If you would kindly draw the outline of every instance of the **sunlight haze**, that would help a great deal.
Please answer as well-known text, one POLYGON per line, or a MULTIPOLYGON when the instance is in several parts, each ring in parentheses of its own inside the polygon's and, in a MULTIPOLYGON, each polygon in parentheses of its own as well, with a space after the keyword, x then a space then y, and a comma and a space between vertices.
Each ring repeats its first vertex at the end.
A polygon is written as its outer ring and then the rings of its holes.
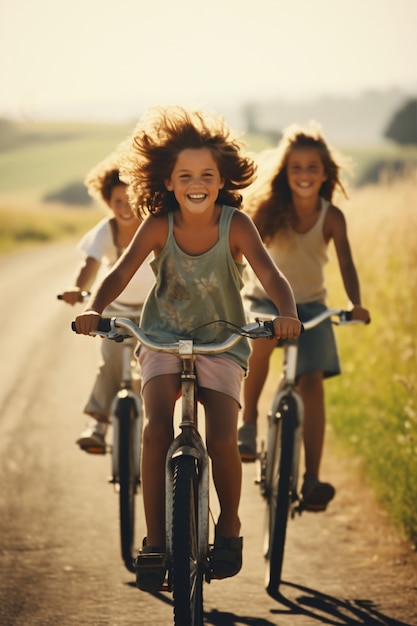
POLYGON ((121 120, 153 104, 182 104, 188 106, 233 107, 248 101, 306 99, 331 94, 353 94, 374 89, 382 90, 396 88, 415 93, 417 89, 416 53, 417 0, 411 0, 257 0, 215 0, 205 3, 188 0, 166 1, 120 0, 116 3, 98 0, 0 0, 0 116, 35 119, 47 118, 121 120))

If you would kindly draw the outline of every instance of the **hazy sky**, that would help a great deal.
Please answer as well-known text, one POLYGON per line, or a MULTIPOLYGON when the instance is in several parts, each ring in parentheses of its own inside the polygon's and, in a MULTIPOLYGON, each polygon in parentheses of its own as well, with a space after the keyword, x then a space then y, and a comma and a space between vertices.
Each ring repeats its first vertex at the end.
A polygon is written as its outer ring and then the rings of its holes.
POLYGON ((151 104, 181 104, 189 106, 232 107, 247 100, 311 98, 325 94, 353 94, 370 89, 400 88, 417 93, 417 0, 11 0, 0 0, 0 116, 39 118, 43 117, 117 119, 151 104))

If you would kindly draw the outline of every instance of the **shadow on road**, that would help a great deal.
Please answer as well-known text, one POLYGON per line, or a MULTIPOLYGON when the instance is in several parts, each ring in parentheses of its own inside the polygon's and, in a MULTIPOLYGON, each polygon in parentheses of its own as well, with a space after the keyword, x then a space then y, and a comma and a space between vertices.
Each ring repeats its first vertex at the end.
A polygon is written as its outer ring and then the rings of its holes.
POLYGON ((272 622, 267 619, 251 616, 244 616, 229 612, 225 612, 214 609, 209 612, 204 612, 204 625, 207 626, 276 626, 275 622, 272 622))
POLYGON ((269 595, 285 608, 271 610, 272 614, 299 614, 311 617, 323 624, 331 624, 337 626, 349 625, 376 626, 412 626, 412 625, 380 613, 372 600, 360 599, 348 599, 342 600, 322 593, 316 590, 286 582, 281 582, 281 592, 269 595), (282 588, 289 588, 302 593, 293 599, 289 599, 282 593, 282 588))
MULTIPOLYGON (((414 626, 410 623, 401 621, 383 614, 377 608, 371 600, 363 599, 348 599, 342 600, 310 588, 283 581, 280 586, 281 590, 275 594, 269 593, 270 597, 283 607, 270 609, 271 615, 300 615, 308 617, 322 624, 337 626, 414 626), (282 592, 284 588, 288 589, 287 596, 282 592)), ((242 615, 226 611, 214 609, 204 613, 204 626, 276 626, 277 622, 255 616, 242 615)), ((172 605, 172 596, 161 593, 151 594, 166 604, 172 605)), ((129 586, 136 587, 135 583, 128 583, 129 586)))

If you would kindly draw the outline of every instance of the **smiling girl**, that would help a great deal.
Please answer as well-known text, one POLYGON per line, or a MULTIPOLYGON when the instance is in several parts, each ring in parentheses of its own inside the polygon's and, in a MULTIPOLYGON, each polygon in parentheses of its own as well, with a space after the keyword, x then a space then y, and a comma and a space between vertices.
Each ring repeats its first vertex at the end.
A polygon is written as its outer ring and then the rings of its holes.
MULTIPOLYGON (((108 303, 116 297, 151 252, 155 255, 152 265, 156 282, 145 304, 141 321, 143 331, 155 341, 168 342, 192 335, 202 343, 221 342, 230 332, 214 321, 224 320, 240 326, 246 323, 240 291, 245 257, 282 315, 273 320, 276 337, 297 337, 301 329, 291 288, 266 251, 251 219, 239 210, 241 197, 237 190, 247 187, 254 179, 255 169, 252 159, 242 155, 240 143, 233 138, 221 118, 188 111, 178 107, 151 109, 138 125, 123 159, 122 176, 127 183, 130 202, 136 214, 146 218, 126 251, 95 293, 87 310, 76 319, 77 332, 86 334, 96 329, 100 314, 108 303)), ((220 504, 220 513, 216 528, 212 566, 214 577, 223 578, 237 574, 242 564, 242 542, 238 512, 241 488, 241 467, 236 435, 241 383, 246 371, 250 348, 244 338, 231 350, 219 356, 198 356, 196 362, 199 396, 205 410, 207 448, 212 461, 213 478, 220 504)), ((142 459, 143 493, 147 531, 146 541, 136 560, 137 586, 146 591, 158 591, 164 579, 165 507, 164 490, 166 454, 173 437, 173 413, 180 386, 181 363, 177 356, 153 352, 142 347, 139 352, 146 417, 142 459), (148 552, 161 554, 161 564, 152 568, 144 566, 148 552)))
MULTIPOLYGON (((369 320, 369 312, 361 306, 360 286, 349 243, 345 218, 341 210, 332 204, 334 192, 338 187, 345 194, 339 175, 339 166, 334 155, 317 129, 307 133, 292 125, 285 133, 278 150, 279 162, 272 176, 248 201, 249 211, 272 258, 288 278, 295 295, 299 317, 303 323, 326 309, 326 292, 324 268, 328 260, 328 244, 333 240, 346 293, 350 301, 354 318, 364 321, 369 320)), ((319 480, 319 471, 324 439, 325 422, 324 379, 340 373, 340 365, 331 321, 327 321, 300 336, 297 369, 297 379, 305 410, 304 439, 306 469, 302 490, 304 500, 309 503, 325 506, 333 498, 335 491, 333 485, 319 480)), ((238 432, 239 448, 242 460, 253 461, 256 456, 257 404, 268 372, 269 360, 275 346, 274 342, 259 340, 252 342, 252 352, 249 362, 249 373, 244 383, 244 402, 243 423, 238 432)), ((270 300, 253 273, 243 292, 250 309, 278 314, 278 310, 270 300)))

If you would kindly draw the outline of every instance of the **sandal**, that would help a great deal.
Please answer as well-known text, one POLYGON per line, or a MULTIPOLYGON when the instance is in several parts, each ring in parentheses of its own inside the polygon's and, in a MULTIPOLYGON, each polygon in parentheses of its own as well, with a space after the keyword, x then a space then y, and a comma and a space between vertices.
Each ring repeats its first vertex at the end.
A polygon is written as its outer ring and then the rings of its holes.
POLYGON ((240 570, 242 566, 242 559, 243 537, 236 537, 226 538, 215 534, 215 540, 211 555, 211 564, 212 578, 221 579, 235 576, 240 570))
POLYGON ((143 545, 134 561, 134 565, 136 572, 136 585, 140 590, 150 592, 157 592, 161 590, 165 579, 166 571, 165 547, 160 547, 146 546, 146 537, 143 541, 143 545))

